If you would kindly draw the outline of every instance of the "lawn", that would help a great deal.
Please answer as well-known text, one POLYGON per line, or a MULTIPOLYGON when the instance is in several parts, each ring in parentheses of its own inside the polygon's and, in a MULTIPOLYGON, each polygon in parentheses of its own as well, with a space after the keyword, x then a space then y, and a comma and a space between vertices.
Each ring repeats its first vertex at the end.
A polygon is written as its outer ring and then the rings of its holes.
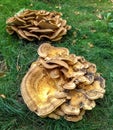
POLYGON ((112 12, 113 4, 112 0, 13 0, 0 0, 0 69, 3 73, 0 74, 0 130, 62 130, 113 130, 113 34, 112 28, 109 28, 105 18, 107 14, 112 12), (63 14, 62 18, 66 19, 68 24, 72 26, 72 28, 62 40, 58 42, 53 42, 54 45, 57 46, 67 47, 71 53, 75 53, 76 55, 80 55, 84 56, 87 60, 96 64, 97 65, 97 69, 106 80, 106 92, 104 98, 96 100, 96 107, 91 111, 87 111, 84 117, 81 121, 75 123, 66 121, 62 118, 59 120, 55 120, 47 118, 41 118, 36 115, 30 111, 22 101, 20 90, 20 85, 23 77, 27 71, 33 61, 35 61, 38 55, 37 50, 38 46, 42 43, 42 41, 28 42, 24 40, 19 39, 17 36, 8 34, 5 29, 6 25, 5 23, 7 18, 12 16, 16 13, 23 8, 30 9, 42 9, 50 11, 56 11, 64 13, 63 14))

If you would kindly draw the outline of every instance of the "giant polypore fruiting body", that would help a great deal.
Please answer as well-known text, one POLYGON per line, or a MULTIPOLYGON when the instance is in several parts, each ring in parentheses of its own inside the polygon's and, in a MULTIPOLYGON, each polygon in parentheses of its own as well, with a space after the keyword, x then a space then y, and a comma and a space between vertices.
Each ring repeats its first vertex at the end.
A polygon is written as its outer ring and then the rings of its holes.
POLYGON ((81 120, 86 110, 92 110, 95 106, 96 105, 95 100, 99 98, 103 98, 105 91, 105 80, 101 77, 99 73, 96 72, 96 65, 87 61, 84 57, 78 56, 74 54, 69 54, 69 50, 66 48, 60 47, 56 47, 52 46, 48 43, 43 43, 38 49, 39 58, 33 63, 32 64, 29 70, 22 80, 21 89, 22 96, 29 109, 34 112, 39 116, 44 117, 48 117, 56 119, 59 119, 62 115, 66 120, 75 122, 81 120))
POLYGON ((71 27, 71 26, 66 25, 66 20, 63 20, 61 17, 62 14, 57 12, 50 12, 43 10, 30 10, 26 9, 16 14, 12 17, 8 18, 6 22, 6 31, 10 34, 17 33, 20 38, 25 39, 31 41, 35 40, 36 39, 40 40, 44 38, 46 38, 52 41, 57 41, 61 39, 63 35, 65 35, 67 32, 71 27))

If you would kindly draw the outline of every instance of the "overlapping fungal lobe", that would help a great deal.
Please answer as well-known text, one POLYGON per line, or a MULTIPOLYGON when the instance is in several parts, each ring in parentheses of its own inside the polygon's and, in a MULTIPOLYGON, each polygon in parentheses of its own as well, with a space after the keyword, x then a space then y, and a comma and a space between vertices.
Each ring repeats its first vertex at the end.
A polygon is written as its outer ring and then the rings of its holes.
POLYGON ((57 41, 61 39, 67 32, 67 31, 71 29, 71 26, 67 25, 67 21, 61 18, 62 14, 57 12, 51 12, 43 10, 30 10, 26 9, 16 14, 12 17, 8 18, 6 22, 6 31, 10 34, 17 33, 17 34, 20 38, 25 39, 29 41, 32 41, 37 39, 40 40, 44 38, 46 38, 52 41, 57 41))
POLYGON ((39 116, 43 117, 47 117, 51 118, 58 119, 63 116, 65 120, 76 122, 82 119, 84 114, 86 110, 92 110, 96 105, 95 100, 101 98, 103 98, 105 91, 105 81, 96 70, 96 65, 87 61, 84 57, 80 56, 76 56, 75 54, 70 54, 68 49, 63 47, 55 47, 51 45, 48 43, 43 43, 38 49, 38 54, 39 56, 37 60, 33 63, 32 64, 30 68, 24 77, 22 81, 21 88, 21 92, 24 100, 30 110, 34 112, 39 116))

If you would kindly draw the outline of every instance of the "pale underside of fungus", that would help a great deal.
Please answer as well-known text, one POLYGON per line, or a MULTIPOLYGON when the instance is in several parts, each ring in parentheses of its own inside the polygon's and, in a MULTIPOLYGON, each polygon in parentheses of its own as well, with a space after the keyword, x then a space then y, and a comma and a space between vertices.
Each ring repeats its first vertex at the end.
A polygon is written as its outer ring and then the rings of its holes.
POLYGON ((63 116, 65 120, 76 122, 82 119, 84 114, 86 110, 92 110, 95 106, 96 105, 95 100, 101 98, 103 98, 105 91, 105 81, 96 70, 96 65, 87 61, 84 57, 78 56, 74 54, 70 54, 68 49, 66 48, 60 47, 56 47, 52 46, 48 43, 44 43, 39 47, 38 52, 39 58, 34 62, 32 64, 29 70, 24 77, 22 81, 21 88, 21 93, 25 103, 26 103, 29 109, 37 114, 38 116, 43 117, 48 117, 56 119, 58 119, 63 116))
POLYGON ((43 10, 30 10, 26 9, 22 11, 21 11, 13 16, 13 17, 8 18, 6 22, 6 30, 9 34, 18 33, 16 34, 20 37, 19 38, 25 39, 29 41, 32 41, 37 39, 40 40, 44 38, 46 38, 52 41, 57 41, 61 39, 63 35, 65 35, 67 32, 67 30, 70 30, 71 26, 67 25, 67 21, 61 18, 62 14, 54 11, 55 12, 51 12, 43 10))

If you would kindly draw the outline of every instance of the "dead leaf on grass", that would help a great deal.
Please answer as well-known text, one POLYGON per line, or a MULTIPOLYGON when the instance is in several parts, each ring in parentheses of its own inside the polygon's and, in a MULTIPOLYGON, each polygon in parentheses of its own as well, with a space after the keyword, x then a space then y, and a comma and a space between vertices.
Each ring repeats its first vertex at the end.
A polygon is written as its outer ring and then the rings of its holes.
POLYGON ((57 9, 61 9, 62 8, 61 5, 58 5, 54 7, 57 9))
POLYGON ((74 15, 80 15, 80 12, 78 11, 73 12, 76 14, 74 15))
POLYGON ((30 6, 31 7, 34 5, 31 3, 30 6))
POLYGON ((90 31, 93 33, 97 32, 96 31, 96 29, 91 29, 90 31))
POLYGON ((73 40, 72 43, 72 45, 75 45, 76 44, 76 40, 73 40))
POLYGON ((82 37, 83 39, 87 39, 88 37, 85 33, 82 37))
POLYGON ((16 67, 17 71, 20 71, 21 69, 20 64, 19 66, 20 55, 18 55, 17 58, 16 67))
POLYGON ((100 13, 96 15, 100 20, 103 19, 102 13, 101 15, 100 13))
POLYGON ((88 42, 88 46, 91 48, 95 47, 94 46, 93 43, 88 42))
POLYGON ((2 61, 0 61, 0 78, 4 77, 5 75, 6 77, 6 72, 7 68, 6 61, 4 60, 2 61))
POLYGON ((5 99, 7 97, 3 94, 0 94, 0 97, 5 99))
POLYGON ((73 33, 74 38, 75 37, 77 37, 77 32, 75 30, 73 33))
POLYGON ((0 72, 0 78, 1 78, 5 76, 5 72, 0 72))

